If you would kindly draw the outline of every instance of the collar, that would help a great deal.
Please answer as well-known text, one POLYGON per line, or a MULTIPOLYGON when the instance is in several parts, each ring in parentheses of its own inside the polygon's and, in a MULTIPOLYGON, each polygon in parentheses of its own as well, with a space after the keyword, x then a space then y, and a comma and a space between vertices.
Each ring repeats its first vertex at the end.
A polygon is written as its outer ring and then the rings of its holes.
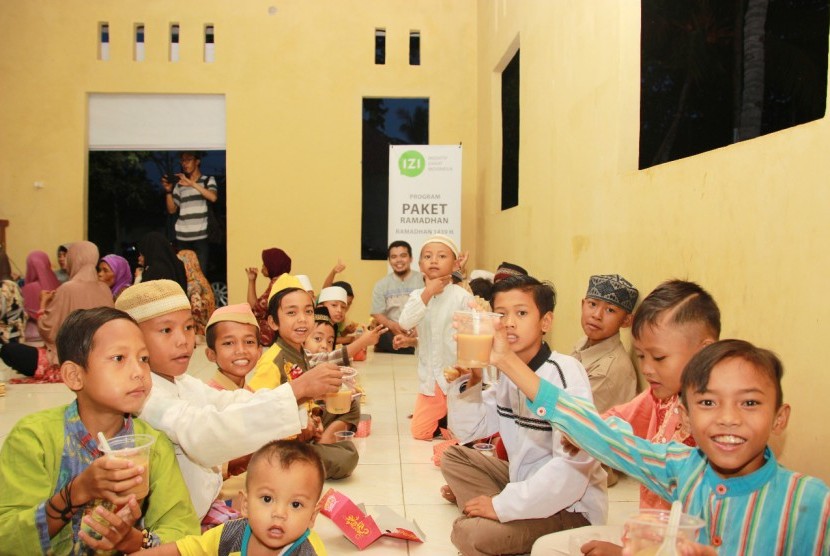
POLYGON ((591 362, 599 359, 603 356, 613 351, 621 341, 619 331, 613 335, 591 346, 586 347, 587 341, 587 337, 583 337, 576 350, 579 359, 588 366, 587 362, 591 362))
POLYGON ((225 375, 219 370, 217 370, 212 380, 219 385, 225 390, 233 391, 241 389, 238 385, 225 375))
POLYGON ((543 341, 537 354, 528 362, 528 366, 535 372, 544 364, 545 364, 550 357, 552 352, 547 343, 543 341))
MULTIPOLYGON (((78 443, 95 459, 103 454, 98 448, 97 439, 86 428, 79 416, 77 400, 68 405, 64 413, 65 430, 67 434, 74 436, 78 443)), ((129 414, 125 414, 124 423, 120 431, 115 435, 116 437, 133 433, 133 423, 132 418, 129 414)))
POLYGON ((767 446, 764 451, 765 463, 761 468, 747 475, 725 479, 721 477, 707 464, 704 476, 705 483, 718 498, 722 498, 747 495, 760 489, 772 480, 778 470, 778 463, 771 449, 767 446))

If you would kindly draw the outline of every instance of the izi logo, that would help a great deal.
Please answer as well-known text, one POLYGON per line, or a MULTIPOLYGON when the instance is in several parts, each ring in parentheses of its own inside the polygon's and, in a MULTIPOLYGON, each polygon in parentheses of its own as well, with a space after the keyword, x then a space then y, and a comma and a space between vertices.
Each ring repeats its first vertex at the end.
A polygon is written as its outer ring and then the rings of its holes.
POLYGON ((401 174, 410 177, 415 177, 419 175, 424 171, 425 165, 425 160, 423 155, 419 152, 415 150, 410 150, 401 154, 398 163, 401 174))

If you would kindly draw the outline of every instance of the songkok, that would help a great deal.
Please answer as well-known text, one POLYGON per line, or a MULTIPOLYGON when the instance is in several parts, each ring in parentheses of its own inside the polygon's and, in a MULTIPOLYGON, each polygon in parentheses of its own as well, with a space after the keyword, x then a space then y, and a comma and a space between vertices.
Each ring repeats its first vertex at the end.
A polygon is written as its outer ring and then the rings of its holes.
POLYGON ((115 307, 126 312, 139 323, 167 314, 184 309, 190 311, 191 307, 189 299, 179 284, 173 280, 162 279, 143 282, 134 285, 124 290, 115 302, 115 307))
POLYGON ((299 280, 302 285, 303 289, 307 291, 313 291, 313 286, 310 279, 307 275, 296 275, 295 277, 299 280))
POLYGON ((270 278, 276 278, 286 273, 290 273, 291 269, 291 259, 282 249, 276 248, 262 250, 262 257, 263 263, 267 270, 270 278))
POLYGON ((318 303, 322 303, 328 301, 342 301, 343 303, 347 303, 347 293, 344 288, 337 286, 330 286, 332 287, 323 288, 320 293, 318 303))
POLYGON ((619 275, 615 274, 613 275, 594 275, 590 277, 586 297, 598 299, 602 300, 621 308, 629 313, 633 313, 638 298, 639 292, 631 283, 619 275))
POLYGON ((319 304, 315 309, 314 319, 315 323, 323 322, 331 325, 336 328, 336 325, 332 322, 328 308, 319 304))
POLYGON ((240 303, 219 308, 214 311, 210 317, 208 322, 206 328, 210 328, 213 324, 220 322, 234 322, 253 325, 259 329, 258 323, 248 303, 240 303))
POLYGON ((299 279, 295 276, 285 273, 280 276, 274 283, 269 294, 268 300, 270 304, 270 300, 278 293, 283 290, 291 288, 297 288, 306 291, 299 279))
POLYGON ((459 253, 458 247, 456 245, 449 237, 444 235, 436 234, 427 239, 424 243, 422 247, 430 243, 439 243, 447 246, 453 253, 456 258, 458 257, 459 253))
POLYGON ((517 265, 505 262, 502 262, 499 266, 495 274, 493 282, 496 283, 511 276, 528 275, 528 272, 523 268, 517 265))

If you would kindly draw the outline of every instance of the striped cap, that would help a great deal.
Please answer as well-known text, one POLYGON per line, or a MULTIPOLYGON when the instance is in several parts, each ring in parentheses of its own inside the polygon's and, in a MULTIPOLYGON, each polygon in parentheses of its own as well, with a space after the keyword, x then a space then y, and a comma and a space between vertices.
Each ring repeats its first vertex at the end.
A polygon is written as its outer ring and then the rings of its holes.
POLYGON ((241 303, 218 308, 212 313, 207 324, 206 329, 217 323, 226 321, 252 325, 259 329, 258 323, 250 306, 248 303, 241 303))
POLYGON ((177 282, 170 280, 163 279, 138 283, 124 290, 115 302, 115 307, 126 312, 139 323, 167 314, 184 309, 190 311, 191 307, 188 297, 177 282))

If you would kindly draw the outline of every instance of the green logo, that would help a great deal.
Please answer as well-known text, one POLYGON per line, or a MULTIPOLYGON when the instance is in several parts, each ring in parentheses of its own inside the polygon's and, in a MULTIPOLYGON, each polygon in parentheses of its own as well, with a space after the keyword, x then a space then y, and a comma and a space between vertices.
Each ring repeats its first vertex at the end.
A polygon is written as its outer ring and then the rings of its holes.
POLYGON ((419 152, 415 150, 410 150, 401 154, 398 164, 401 174, 410 177, 415 177, 421 174, 425 168, 425 160, 423 155, 419 152))

